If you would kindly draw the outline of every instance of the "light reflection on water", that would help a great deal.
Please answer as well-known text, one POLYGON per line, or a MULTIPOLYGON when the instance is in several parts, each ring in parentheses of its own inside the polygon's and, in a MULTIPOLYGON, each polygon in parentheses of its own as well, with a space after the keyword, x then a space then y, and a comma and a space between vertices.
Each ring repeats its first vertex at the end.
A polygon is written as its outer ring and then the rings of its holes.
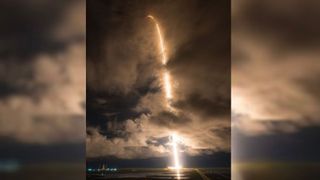
POLYGON ((132 173, 107 174, 104 176, 107 178, 120 178, 118 179, 125 178, 149 178, 166 179, 177 179, 181 180, 186 179, 190 179, 187 173, 181 173, 180 171, 174 172, 175 171, 171 172, 146 172, 136 173, 138 172, 132 173))

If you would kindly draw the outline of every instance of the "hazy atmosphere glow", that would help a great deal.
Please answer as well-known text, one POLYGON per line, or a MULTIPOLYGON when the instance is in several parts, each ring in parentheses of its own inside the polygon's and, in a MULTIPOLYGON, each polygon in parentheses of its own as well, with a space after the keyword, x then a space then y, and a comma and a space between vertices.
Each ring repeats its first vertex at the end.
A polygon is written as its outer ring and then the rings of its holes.
POLYGON ((230 74, 228 22, 228 4, 224 1, 205 1, 201 2, 194 0, 160 1, 116 1, 93 0, 88 3, 87 19, 88 25, 87 67, 86 100, 87 135, 86 144, 87 163, 92 167, 105 162, 111 166, 116 166, 120 168, 133 167, 172 167, 172 174, 176 174, 172 141, 172 133, 176 133, 177 140, 176 152, 181 175, 188 169, 184 167, 198 167, 229 166, 230 160, 230 74), (213 22, 211 17, 219 17, 213 22), (214 52, 211 47, 219 47, 214 52))
MULTIPOLYGON (((171 84, 170 75, 168 71, 165 67, 165 66, 167 62, 167 57, 165 52, 165 48, 164 41, 162 36, 160 27, 159 25, 153 16, 149 15, 147 17, 151 19, 155 24, 157 31, 157 32, 159 39, 159 43, 162 60, 162 64, 164 65, 163 76, 163 87, 165 92, 165 96, 167 104, 167 106, 171 111, 172 109, 172 108, 170 104, 170 100, 173 98, 172 93, 172 88, 171 84)), ((173 169, 177 170, 178 172, 181 167, 179 159, 179 153, 177 141, 177 137, 175 133, 174 132, 171 136, 172 151, 172 155, 174 160, 174 165, 173 169)))

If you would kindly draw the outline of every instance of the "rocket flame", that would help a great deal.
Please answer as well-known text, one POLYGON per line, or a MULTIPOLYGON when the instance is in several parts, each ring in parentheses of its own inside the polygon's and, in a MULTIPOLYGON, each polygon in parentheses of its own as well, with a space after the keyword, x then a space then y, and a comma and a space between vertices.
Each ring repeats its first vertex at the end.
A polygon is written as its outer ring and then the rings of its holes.
POLYGON ((171 88, 172 90, 171 85, 170 76, 169 72, 165 71, 164 71, 163 75, 163 79, 164 87, 166 95, 166 99, 168 100, 172 99, 172 95, 171 88))
MULTIPOLYGON (((173 109, 170 105, 170 101, 173 97, 172 93, 172 89, 170 77, 170 74, 165 68, 162 73, 163 88, 165 93, 165 95, 167 102, 167 108, 168 106, 169 110, 173 110, 173 109)), ((162 35, 161 30, 159 24, 156 20, 152 15, 148 15, 147 17, 151 19, 154 23, 156 27, 157 33, 159 40, 159 44, 161 56, 162 65, 164 65, 164 69, 167 62, 167 58, 164 41, 162 35)))
MULTIPOLYGON (((167 63, 168 58, 167 60, 166 50, 160 27, 158 23, 154 17, 148 14, 147 18, 150 18, 154 23, 156 27, 157 33, 159 40, 159 44, 161 56, 161 59, 163 67, 162 76, 163 88, 165 93, 165 97, 167 101, 167 106, 170 111, 174 111, 170 104, 170 100, 173 98, 170 74, 166 69, 165 66, 167 63)), ((173 169, 177 171, 177 176, 179 180, 180 178, 180 170, 182 167, 180 164, 179 156, 178 143, 178 138, 177 136, 174 132, 171 136, 172 152, 174 163, 174 167, 169 167, 169 169, 173 169)))
POLYGON ((178 139, 176 135, 177 134, 172 134, 172 145, 173 149, 174 163, 174 169, 180 170, 179 169, 181 168, 178 152, 178 145, 177 143, 178 139))
POLYGON ((155 24, 156 26, 157 32, 159 39, 159 44, 161 52, 162 60, 162 64, 165 65, 166 65, 167 61, 167 59, 165 47, 164 42, 161 31, 160 27, 158 23, 154 17, 150 15, 146 16, 151 19, 155 24))

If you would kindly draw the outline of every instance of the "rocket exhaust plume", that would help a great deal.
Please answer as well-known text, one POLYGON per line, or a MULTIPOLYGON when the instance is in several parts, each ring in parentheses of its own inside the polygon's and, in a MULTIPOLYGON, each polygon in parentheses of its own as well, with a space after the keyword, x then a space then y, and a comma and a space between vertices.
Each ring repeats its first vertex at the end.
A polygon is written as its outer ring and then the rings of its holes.
POLYGON ((167 61, 166 51, 165 48, 164 41, 162 36, 160 27, 158 23, 154 17, 150 15, 146 16, 151 19, 155 24, 156 27, 159 40, 159 45, 161 52, 162 60, 162 64, 165 65, 166 65, 167 61))
POLYGON ((173 150, 174 162, 174 169, 179 170, 181 167, 179 158, 178 147, 177 140, 178 142, 178 136, 177 138, 176 134, 172 134, 171 139, 172 137, 172 146, 173 150))
MULTIPOLYGON (((170 111, 171 111, 175 110, 171 107, 170 102, 173 98, 172 92, 171 79, 169 71, 166 70, 166 65, 168 60, 167 58, 165 45, 163 37, 161 31, 160 25, 152 15, 148 15, 147 18, 150 18, 155 25, 157 32, 161 56, 161 61, 164 68, 162 72, 163 89, 164 89, 166 101, 167 101, 167 106, 170 111)), ((175 169, 177 172, 178 179, 180 179, 180 170, 182 167, 180 164, 179 155, 178 142, 178 138, 177 136, 174 132, 171 136, 172 152, 174 163, 174 167, 169 167, 169 169, 175 169)))
POLYGON ((170 76, 169 72, 165 71, 163 74, 164 88, 165 88, 166 98, 168 100, 172 99, 171 85, 170 76))
MULTIPOLYGON (((165 64, 166 66, 168 60, 167 58, 165 45, 164 40, 162 35, 160 26, 156 19, 151 15, 148 15, 147 18, 150 18, 155 25, 157 32, 161 56, 161 62, 164 67, 165 68, 165 64)), ((165 93, 165 97, 167 101, 167 106, 172 112, 173 108, 170 105, 170 101, 173 97, 172 93, 172 89, 170 77, 170 73, 165 69, 164 69, 162 73, 162 78, 163 88, 165 93)))
POLYGON ((180 178, 180 170, 182 169, 182 165, 180 164, 179 151, 178 145, 179 141, 179 137, 174 133, 172 133, 170 137, 171 144, 172 148, 173 162, 173 166, 168 167, 168 169, 176 170, 177 176, 179 180, 180 178))

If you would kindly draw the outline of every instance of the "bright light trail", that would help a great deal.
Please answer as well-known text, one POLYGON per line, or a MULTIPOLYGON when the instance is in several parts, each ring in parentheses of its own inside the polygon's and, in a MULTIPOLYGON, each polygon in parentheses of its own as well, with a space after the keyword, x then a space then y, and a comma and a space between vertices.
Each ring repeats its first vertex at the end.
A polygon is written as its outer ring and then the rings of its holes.
POLYGON ((179 161, 178 144, 178 139, 176 135, 177 134, 172 134, 172 144, 174 160, 174 169, 178 170, 181 169, 180 160, 179 161))
POLYGON ((162 64, 165 65, 166 65, 167 61, 167 59, 165 47, 164 42, 161 31, 160 27, 158 23, 154 17, 150 15, 146 16, 151 19, 155 24, 156 26, 157 32, 159 39, 159 43, 162 59, 162 64))
MULTIPOLYGON (((162 72, 162 78, 163 88, 165 93, 165 97, 167 101, 167 106, 170 111, 174 111, 170 104, 170 101, 173 97, 172 90, 170 73, 166 69, 167 60, 166 50, 162 34, 161 35, 161 30, 159 25, 155 18, 151 15, 146 16, 151 19, 154 23, 156 27, 157 33, 159 40, 159 44, 161 56, 161 61, 164 68, 162 72)), ((179 153, 178 142, 179 141, 178 137, 174 132, 171 136, 172 153, 174 162, 174 166, 173 167, 169 167, 169 169, 173 169, 177 171, 177 176, 179 180, 180 178, 180 170, 182 167, 180 163, 179 157, 179 153)))
MULTIPOLYGON (((170 74, 165 68, 162 73, 163 88, 165 93, 165 97, 167 101, 167 106, 171 112, 173 109, 170 104, 170 100, 173 98, 172 91, 171 81, 170 74)), ((161 31, 159 23, 156 20, 152 15, 148 15, 147 17, 151 19, 154 23, 156 27, 157 31, 157 35, 158 35, 160 51, 161 55, 161 60, 163 66, 164 64, 164 69, 167 62, 167 58, 165 46, 163 37, 161 31)))
POLYGON ((163 75, 163 79, 164 87, 166 95, 166 99, 168 100, 172 99, 171 83, 170 76, 169 72, 165 71, 164 71, 163 75))

